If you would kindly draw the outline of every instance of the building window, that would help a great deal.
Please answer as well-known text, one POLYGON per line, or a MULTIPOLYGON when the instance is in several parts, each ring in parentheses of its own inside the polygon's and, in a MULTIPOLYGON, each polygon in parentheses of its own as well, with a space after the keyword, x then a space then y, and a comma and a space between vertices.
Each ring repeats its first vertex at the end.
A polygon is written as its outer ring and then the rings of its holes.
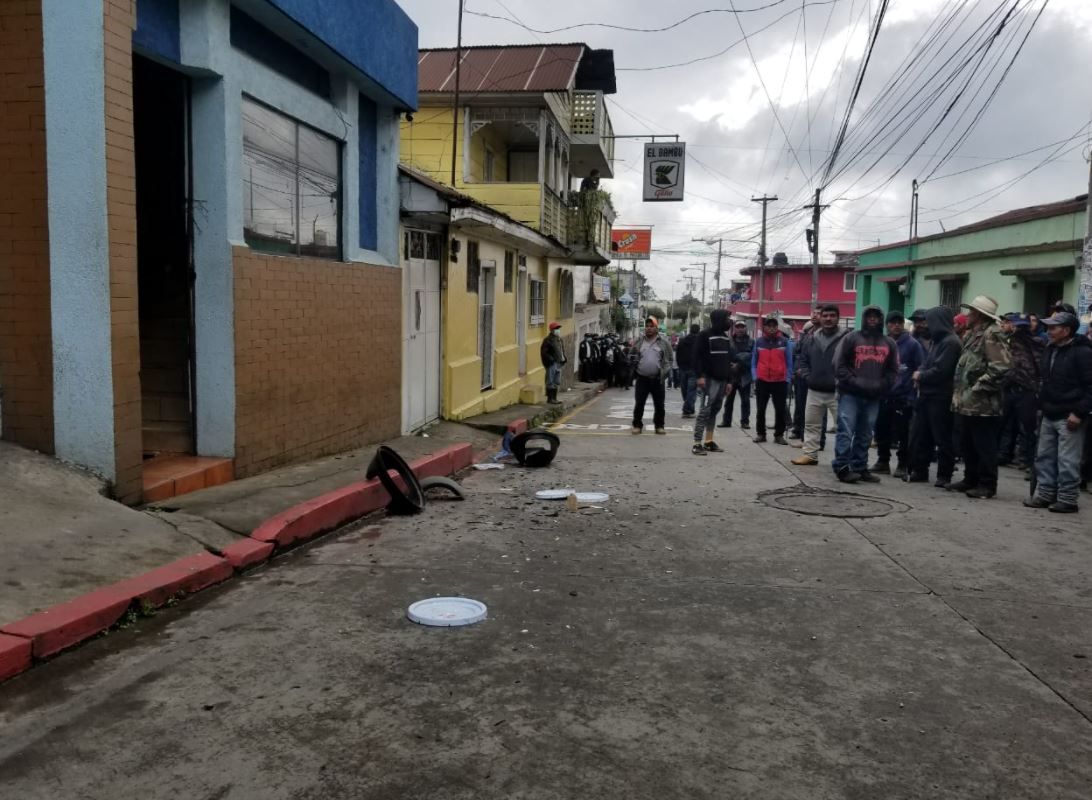
POLYGON ((341 182, 339 142, 244 96, 242 106, 243 132, 244 240, 252 249, 281 254, 339 259, 341 238, 340 207, 341 182))
POLYGON ((546 286, 545 281, 534 279, 530 279, 530 325, 543 325, 545 321, 546 286))
POLYGON ((495 155, 492 149, 485 147, 484 166, 484 182, 491 182, 495 181, 495 155))
POLYGON ((774 292, 781 292, 782 288, 782 273, 778 272, 775 275, 775 281, 774 292))
POLYGON ((516 256, 515 252, 505 250, 504 264, 503 291, 506 293, 512 293, 513 289, 516 256))
POLYGON ((467 282, 466 286, 467 292, 472 294, 479 292, 479 281, 481 266, 479 255, 479 244, 475 241, 467 240, 467 282))
POLYGON ((844 291, 848 293, 856 293, 857 276, 856 272, 851 271, 844 274, 844 291))
POLYGON ((944 280, 940 281, 940 301, 941 305, 950 308, 955 315, 959 313, 966 281, 961 279, 956 279, 952 280, 944 280))

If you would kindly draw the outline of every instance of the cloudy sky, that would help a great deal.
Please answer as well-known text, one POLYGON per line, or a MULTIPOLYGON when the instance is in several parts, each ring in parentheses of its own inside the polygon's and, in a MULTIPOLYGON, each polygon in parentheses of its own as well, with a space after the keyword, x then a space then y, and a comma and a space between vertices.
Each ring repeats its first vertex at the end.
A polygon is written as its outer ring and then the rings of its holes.
MULTIPOLYGON (((465 45, 577 41, 614 50, 619 92, 608 101, 616 134, 677 133, 688 147, 685 203, 641 202, 641 141, 618 139, 614 180, 605 181, 623 224, 654 225, 654 259, 641 266, 663 298, 682 292, 681 268, 700 261, 715 262, 715 252, 692 238, 726 238, 723 282, 755 259, 761 208, 749 198, 766 193, 781 198, 770 205, 769 254, 784 250, 793 261, 808 259, 804 235, 811 213, 802 210, 820 184, 829 207, 822 220, 822 249, 855 249, 906 238, 912 179, 921 180, 919 234, 925 235, 967 224, 1013 208, 1072 197, 1087 191, 1092 91, 1092 1, 1029 0, 891 0, 847 128, 845 143, 829 177, 825 170, 870 38, 880 0, 550 0, 466 0, 465 45), (667 31, 639 32, 595 25, 550 33, 537 32, 585 23, 649 29, 664 28, 707 10, 667 31), (1022 41, 1023 47, 998 89, 998 81, 1022 41)), ((453 47, 456 38, 457 0, 398 0, 419 26, 421 47, 453 47)))

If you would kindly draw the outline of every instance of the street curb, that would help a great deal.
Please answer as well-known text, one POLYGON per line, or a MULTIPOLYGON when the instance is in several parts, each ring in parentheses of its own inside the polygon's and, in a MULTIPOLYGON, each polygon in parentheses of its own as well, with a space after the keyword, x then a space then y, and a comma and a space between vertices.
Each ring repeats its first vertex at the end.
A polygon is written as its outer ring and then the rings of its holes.
MULTIPOLYGON (((390 498, 377 480, 368 480, 338 489, 293 507, 263 522, 247 537, 225 548, 221 555, 201 552, 57 605, 0 628, 0 682, 29 669, 36 660, 45 659, 108 630, 136 602, 147 608, 159 608, 182 593, 191 594, 227 580, 237 573, 265 563, 280 549, 306 541, 385 507, 390 498)), ((474 455, 470 443, 450 446, 410 463, 417 477, 450 476, 470 466, 474 455)))

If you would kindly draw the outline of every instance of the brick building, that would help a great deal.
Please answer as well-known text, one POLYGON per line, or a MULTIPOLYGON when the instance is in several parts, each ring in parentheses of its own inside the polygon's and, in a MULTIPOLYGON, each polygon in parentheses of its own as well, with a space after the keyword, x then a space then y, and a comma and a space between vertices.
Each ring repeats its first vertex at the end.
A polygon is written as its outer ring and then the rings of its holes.
POLYGON ((104 475, 122 501, 139 502, 159 453, 209 457, 209 477, 240 476, 397 434, 400 428, 401 321, 397 170, 400 113, 416 107, 417 28, 393 0, 97 0, 5 0, 0 9, 0 292, 0 421, 3 438, 50 453, 104 475))
MULTIPOLYGON (((760 328, 759 318, 775 315, 790 325, 795 333, 799 333, 811 316, 812 268, 810 263, 792 264, 783 253, 778 253, 764 269, 754 266, 743 269, 740 274, 750 278, 750 285, 741 291, 740 300, 729 305, 734 317, 746 320, 752 333, 760 328)), ((856 297, 855 260, 836 253, 835 262, 819 265, 818 304, 837 304, 844 324, 853 325, 856 297)))

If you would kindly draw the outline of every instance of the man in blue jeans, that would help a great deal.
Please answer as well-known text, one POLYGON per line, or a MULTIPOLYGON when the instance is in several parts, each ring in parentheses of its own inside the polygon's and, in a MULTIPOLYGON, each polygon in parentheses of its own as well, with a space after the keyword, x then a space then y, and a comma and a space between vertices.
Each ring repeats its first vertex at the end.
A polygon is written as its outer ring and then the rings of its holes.
POLYGON ((678 343, 675 354, 679 372, 679 388, 683 399, 682 418, 691 418, 695 416, 695 408, 697 391, 694 358, 694 349, 700 330, 699 324, 692 324, 688 335, 682 338, 678 343))
POLYGON ((898 352, 896 344, 883 333, 883 311, 877 306, 867 306, 862 314, 862 329, 843 336, 835 354, 834 365, 838 391, 837 433, 833 469, 838 479, 845 483, 880 482, 879 478, 868 471, 867 459, 882 398, 895 384, 898 374, 898 352))
POLYGON ((1092 410, 1092 346, 1087 337, 1076 336, 1080 321, 1070 312, 1057 312, 1043 322, 1047 329, 1049 342, 1043 357, 1041 370, 1042 384, 1039 401, 1043 416, 1040 427, 1035 467, 1038 483, 1036 496, 1023 502, 1029 508, 1045 508, 1054 513, 1075 513, 1078 509, 1085 430, 1092 410))

